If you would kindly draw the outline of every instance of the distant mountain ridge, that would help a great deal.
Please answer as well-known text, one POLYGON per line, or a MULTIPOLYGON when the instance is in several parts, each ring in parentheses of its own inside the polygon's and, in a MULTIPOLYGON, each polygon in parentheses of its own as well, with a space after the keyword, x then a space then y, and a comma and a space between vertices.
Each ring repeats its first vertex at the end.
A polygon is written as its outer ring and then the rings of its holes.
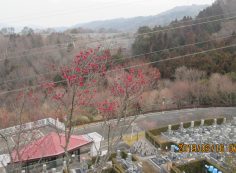
POLYGON ((143 26, 147 26, 152 27, 156 25, 163 25, 161 26, 167 25, 171 22, 176 19, 181 19, 185 16, 189 16, 194 17, 202 10, 209 6, 207 5, 193 5, 189 6, 179 6, 165 12, 152 16, 142 16, 130 18, 120 18, 108 20, 100 21, 95 21, 87 23, 74 25, 73 28, 77 28, 80 27, 95 30, 97 30, 101 28, 108 29, 112 29, 122 31, 136 31, 139 27, 143 26))
MULTIPOLYGON (((65 26, 51 28, 58 32, 63 32, 68 29, 72 29, 81 27, 82 28, 94 30, 98 30, 102 28, 109 30, 109 29, 117 31, 125 31, 123 32, 132 31, 136 31, 139 27, 143 26, 147 26, 152 27, 160 25, 163 26, 167 25, 171 22, 176 19, 181 19, 185 16, 189 16, 193 17, 197 16, 199 12, 209 6, 210 5, 192 5, 190 6, 178 6, 174 8, 159 14, 150 16, 141 16, 130 18, 119 18, 107 20, 99 21, 94 21, 86 23, 77 24, 73 26, 69 27, 63 27, 65 26)), ((0 23, 0 29, 6 27, 13 27, 15 28, 15 32, 20 32, 23 28, 25 26, 15 26, 10 24, 0 23)), ((48 28, 38 26, 30 25, 28 26, 32 28, 35 30, 41 30, 46 29, 48 28)))

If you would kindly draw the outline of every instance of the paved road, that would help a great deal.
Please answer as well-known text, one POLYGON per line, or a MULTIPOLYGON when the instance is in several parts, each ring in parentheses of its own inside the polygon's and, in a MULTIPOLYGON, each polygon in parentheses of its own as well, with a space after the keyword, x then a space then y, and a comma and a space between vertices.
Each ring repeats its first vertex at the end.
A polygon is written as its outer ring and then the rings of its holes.
MULTIPOLYGON (((169 124, 174 124, 182 122, 187 122, 192 120, 196 120, 222 117, 231 118, 236 115, 236 107, 228 107, 226 108, 205 108, 189 109, 170 111, 163 112, 151 113, 146 114, 137 116, 134 124, 133 131, 134 133, 140 131, 147 130, 163 126, 167 126, 169 124)), ((97 132, 102 135, 103 135, 106 140, 109 137, 106 135, 108 131, 109 130, 102 127, 102 123, 93 123, 95 124, 91 124, 84 126, 87 128, 79 128, 75 129, 75 134, 79 134, 79 135, 93 132, 97 132)), ((49 129, 45 128, 46 129, 40 130, 46 134, 53 129, 49 129)), ((0 139, 0 154, 2 149, 4 149, 4 145, 0 139)), ((133 128, 129 128, 126 133, 127 134, 131 134, 133 128)), ((119 134, 119 129, 110 129, 114 131, 119 134)), ((120 128, 125 127, 123 126, 127 127, 125 123, 123 122, 120 128)), ((132 120, 135 118, 133 117, 128 118, 132 120)), ((117 120, 112 120, 115 121, 117 120)))
MULTIPOLYGON (((164 112, 150 113, 142 115, 138 115, 135 121, 133 130, 136 131, 147 130, 159 127, 166 126, 169 124, 174 124, 182 122, 187 122, 192 120, 196 120, 213 118, 224 117, 228 118, 228 119, 233 117, 236 116, 236 107, 216 107, 214 108, 202 108, 188 109, 169 111, 164 112)), ((101 134, 104 134, 104 130, 106 132, 108 131, 102 127, 101 123, 96 123, 94 124, 86 125, 85 128, 79 128, 75 129, 75 133, 78 134, 82 134, 94 132, 97 132, 101 134)), ((129 128, 126 134, 130 134, 132 130, 129 128)), ((119 131, 116 129, 111 129, 114 130, 119 131)), ((122 126, 125 125, 124 123, 122 126)), ((131 119, 133 119, 132 116, 131 119)))

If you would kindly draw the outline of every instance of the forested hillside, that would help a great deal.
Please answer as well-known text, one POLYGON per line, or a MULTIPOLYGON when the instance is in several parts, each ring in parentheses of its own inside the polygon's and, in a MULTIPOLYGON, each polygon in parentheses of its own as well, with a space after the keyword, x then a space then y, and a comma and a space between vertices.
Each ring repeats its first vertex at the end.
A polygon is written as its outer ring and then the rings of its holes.
MULTIPOLYGON (((207 8, 199 13, 196 19, 186 16, 181 20, 176 20, 167 26, 160 26, 152 28, 146 26, 140 27, 137 33, 133 35, 129 33, 83 33, 79 30, 69 31, 62 33, 55 33, 39 34, 35 33, 29 28, 24 28, 21 34, 12 33, 11 29, 4 31, 0 34, 0 89, 2 96, 0 102, 2 107, 0 111, 5 112, 0 117, 0 122, 4 122, 6 115, 11 119, 12 124, 0 123, 0 128, 12 125, 18 117, 14 117, 14 110, 8 106, 16 101, 14 98, 21 94, 17 91, 33 91, 37 99, 42 101, 35 107, 29 104, 23 117, 26 122, 46 117, 63 118, 58 116, 58 112, 52 109, 53 103, 48 97, 42 89, 43 84, 48 81, 52 81, 55 90, 58 91, 66 84, 62 80, 66 76, 60 71, 73 63, 75 58, 81 55, 81 49, 87 54, 95 49, 106 50, 109 54, 111 64, 105 64, 108 71, 112 68, 124 68, 124 72, 129 72, 129 67, 137 67, 142 69, 143 75, 153 85, 147 86, 142 94, 142 101, 137 104, 142 112, 159 111, 165 109, 172 109, 201 106, 236 106, 236 50, 234 46, 236 43, 236 16, 234 16, 235 6, 231 5, 232 1, 227 1, 217 1, 212 6, 207 8), (132 39, 135 42, 131 45, 132 39)), ((73 120, 74 124, 102 120, 101 114, 93 108, 89 107, 88 109, 79 109, 77 113, 80 115, 78 119, 73 120)), ((99 102, 105 98, 109 100, 109 96, 107 92, 107 84, 115 79, 110 76, 104 76, 98 80, 96 95, 96 101, 99 102)), ((88 64, 95 68, 97 64, 88 64)), ((79 74, 82 69, 77 69, 79 74)))
MULTIPOLYGON (((9 31, 0 33, 0 90, 9 90, 29 85, 29 86, 37 84, 40 81, 56 76, 56 72, 52 72, 52 66, 58 66, 63 64, 67 64, 78 52, 78 51, 83 49, 87 46, 92 46, 86 43, 91 43, 95 41, 94 36, 90 37, 85 34, 79 35, 75 37, 67 33, 61 33, 39 34, 35 33, 29 28, 24 30, 20 33, 9 33, 9 31)), ((95 37, 98 38, 99 34, 95 37)), ((98 45, 98 42, 94 44, 98 45)))
POLYGON ((69 48, 65 47, 64 45, 60 45, 61 43, 70 42, 70 37, 63 34, 53 34, 49 36, 45 37, 41 35, 31 33, 33 34, 29 34, 23 35, 13 34, 5 36, 6 35, 0 35, 0 53, 1 57, 0 64, 0 78, 1 84, 0 89, 12 89, 16 86, 20 86, 27 83, 27 84, 32 85, 35 79, 34 78, 26 80, 22 80, 22 79, 11 82, 4 83, 4 81, 14 79, 25 77, 28 77, 33 75, 40 74, 47 72, 50 64, 59 63, 63 63, 65 57, 69 57, 70 52, 69 48), (50 45, 55 45, 51 47, 50 45), (44 47, 48 46, 50 47, 44 47))
MULTIPOLYGON (((234 1, 227 0, 229 1, 217 1, 211 6, 200 12, 196 19, 194 21, 191 17, 185 16, 181 21, 173 21, 168 27, 158 27, 150 28, 145 26, 138 29, 139 36, 137 37, 133 46, 133 54, 138 54, 147 53, 146 58, 152 61, 156 61, 199 52, 231 45, 236 43, 236 18, 233 14, 236 8, 230 4, 234 1), (147 32, 151 34, 142 34, 147 32)), ((152 64, 159 68, 163 78, 174 78, 174 72, 176 68, 184 65, 185 66, 201 70, 206 71, 208 75, 215 73, 227 74, 228 73, 236 72, 236 52, 234 46, 233 48, 221 49, 217 51, 192 56, 188 56, 179 59, 152 64)))

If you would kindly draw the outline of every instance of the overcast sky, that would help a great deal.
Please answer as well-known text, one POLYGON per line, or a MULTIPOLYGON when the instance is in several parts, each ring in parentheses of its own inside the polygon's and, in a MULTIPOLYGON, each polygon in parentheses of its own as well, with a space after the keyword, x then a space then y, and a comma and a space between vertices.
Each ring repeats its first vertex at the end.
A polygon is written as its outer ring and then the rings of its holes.
POLYGON ((188 5, 197 4, 210 4, 215 0, 0 0, 0 23, 19 25, 33 25, 46 27, 65 26, 75 25, 74 24, 87 22, 97 20, 102 20, 115 18, 154 15, 172 8, 176 6, 188 5))

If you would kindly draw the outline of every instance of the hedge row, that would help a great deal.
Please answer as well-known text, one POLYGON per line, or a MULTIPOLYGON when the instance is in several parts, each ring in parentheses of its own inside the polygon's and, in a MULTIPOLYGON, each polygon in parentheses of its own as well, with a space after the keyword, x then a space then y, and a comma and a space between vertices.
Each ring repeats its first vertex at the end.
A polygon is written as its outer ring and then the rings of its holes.
POLYGON ((228 172, 225 169, 220 166, 213 163, 209 160, 201 159, 197 159, 199 160, 195 160, 190 162, 186 164, 179 165, 177 166, 175 165, 172 167, 170 172, 173 173, 182 173, 184 171, 190 173, 204 173, 205 167, 205 165, 211 165, 215 167, 223 172, 228 172))
MULTIPOLYGON (((126 159, 127 157, 127 153, 123 151, 121 151, 121 155, 122 159, 126 159)), ((116 158, 117 153, 112 153, 109 159, 109 160, 113 160, 111 159, 116 158)), ((132 161, 134 161, 134 162, 138 160, 138 158, 134 155, 132 155, 132 161)))
POLYGON ((125 173, 125 171, 121 165, 119 164, 115 158, 112 158, 113 168, 116 173, 125 173))
POLYGON ((169 150, 170 148, 170 146, 173 145, 177 145, 176 143, 169 141, 165 142, 161 142, 158 137, 159 136, 154 136, 151 132, 147 131, 148 132, 145 132, 146 139, 150 140, 148 141, 150 142, 157 148, 161 148, 163 150, 167 149, 166 148, 167 146, 169 150))
MULTIPOLYGON (((159 136, 162 132, 166 132, 168 130, 168 126, 165 127, 163 127, 155 129, 150 130, 145 132, 145 136, 147 140, 149 140, 156 148, 160 148, 159 147, 164 150, 166 147, 167 146, 170 150, 170 146, 174 144, 175 145, 177 144, 171 141, 165 142, 160 141, 159 136)), ((204 126, 209 126, 213 124, 214 120, 215 119, 208 119, 204 120, 204 126)), ((175 124, 171 126, 172 130, 178 130, 180 126, 180 124, 175 124)), ((187 123, 183 123, 184 128, 189 128, 191 126, 191 122, 185 122, 187 123)), ((194 125, 195 127, 200 126, 201 122, 202 121, 194 121, 194 125)), ((217 124, 222 124, 224 118, 218 118, 217 120, 217 124)))
POLYGON ((101 171, 103 172, 101 173, 119 173, 115 170, 113 169, 115 168, 109 168, 101 171))

